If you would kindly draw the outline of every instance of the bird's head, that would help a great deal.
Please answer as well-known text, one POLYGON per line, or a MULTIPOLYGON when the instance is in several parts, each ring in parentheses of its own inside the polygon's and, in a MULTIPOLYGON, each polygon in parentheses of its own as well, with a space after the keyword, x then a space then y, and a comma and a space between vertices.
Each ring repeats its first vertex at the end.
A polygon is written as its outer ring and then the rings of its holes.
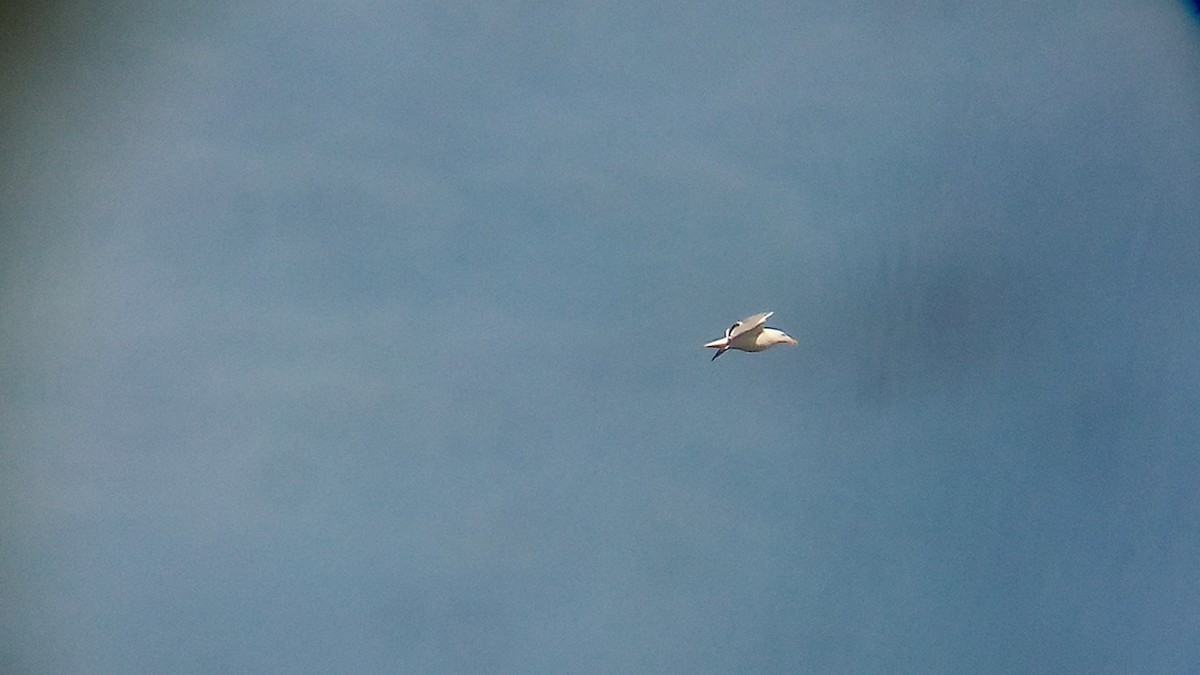
POLYGON ((765 340, 771 346, 783 344, 793 345, 797 345, 798 341, 794 338, 780 330, 772 328, 767 328, 763 330, 762 336, 765 340))

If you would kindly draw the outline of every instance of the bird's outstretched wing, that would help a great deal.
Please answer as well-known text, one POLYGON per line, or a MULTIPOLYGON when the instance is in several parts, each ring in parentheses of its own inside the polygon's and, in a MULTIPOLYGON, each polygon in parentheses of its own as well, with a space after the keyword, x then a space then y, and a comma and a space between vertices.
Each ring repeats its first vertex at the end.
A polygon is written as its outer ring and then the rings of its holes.
POLYGON ((754 315, 734 324, 730 328, 727 332, 727 337, 731 340, 742 334, 759 328, 764 325, 767 320, 774 312, 765 312, 754 315))

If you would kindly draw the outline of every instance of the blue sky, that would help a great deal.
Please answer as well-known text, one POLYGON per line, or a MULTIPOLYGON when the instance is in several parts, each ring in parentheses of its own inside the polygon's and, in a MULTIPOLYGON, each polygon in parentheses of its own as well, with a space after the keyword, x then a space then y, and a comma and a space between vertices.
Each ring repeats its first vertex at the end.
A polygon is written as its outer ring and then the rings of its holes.
POLYGON ((902 11, 883 3, 389 3, 59 4, 11 11, 6 41, 0 187, 0 669, 7 673, 318 672, 1182 672, 1200 662, 1200 355, 1200 27, 1182 2, 913 4, 902 11), (710 360, 702 345, 739 317, 766 310, 800 345, 710 360))

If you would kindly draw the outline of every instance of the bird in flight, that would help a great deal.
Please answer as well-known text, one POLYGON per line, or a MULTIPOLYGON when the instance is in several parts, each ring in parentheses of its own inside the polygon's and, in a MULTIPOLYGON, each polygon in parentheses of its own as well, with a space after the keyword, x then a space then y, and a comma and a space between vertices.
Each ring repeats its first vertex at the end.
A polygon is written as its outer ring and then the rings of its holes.
POLYGON ((724 337, 705 344, 704 348, 713 348, 717 350, 712 359, 712 361, 729 349, 736 349, 749 352, 759 352, 780 344, 796 345, 797 341, 782 331, 764 325, 767 320, 774 312, 763 312, 734 323, 726 331, 724 337))

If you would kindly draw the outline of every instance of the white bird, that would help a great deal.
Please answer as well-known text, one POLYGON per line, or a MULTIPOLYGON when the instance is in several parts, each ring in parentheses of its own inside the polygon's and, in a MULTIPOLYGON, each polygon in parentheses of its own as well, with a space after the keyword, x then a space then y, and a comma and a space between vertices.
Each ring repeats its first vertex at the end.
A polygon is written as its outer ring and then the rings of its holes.
POLYGON ((774 312, 763 312, 734 323, 727 329, 723 338, 707 343, 703 347, 717 349, 712 361, 729 349, 736 349, 749 352, 759 352, 780 344, 796 345, 797 341, 782 331, 769 327, 765 327, 765 322, 774 312))

